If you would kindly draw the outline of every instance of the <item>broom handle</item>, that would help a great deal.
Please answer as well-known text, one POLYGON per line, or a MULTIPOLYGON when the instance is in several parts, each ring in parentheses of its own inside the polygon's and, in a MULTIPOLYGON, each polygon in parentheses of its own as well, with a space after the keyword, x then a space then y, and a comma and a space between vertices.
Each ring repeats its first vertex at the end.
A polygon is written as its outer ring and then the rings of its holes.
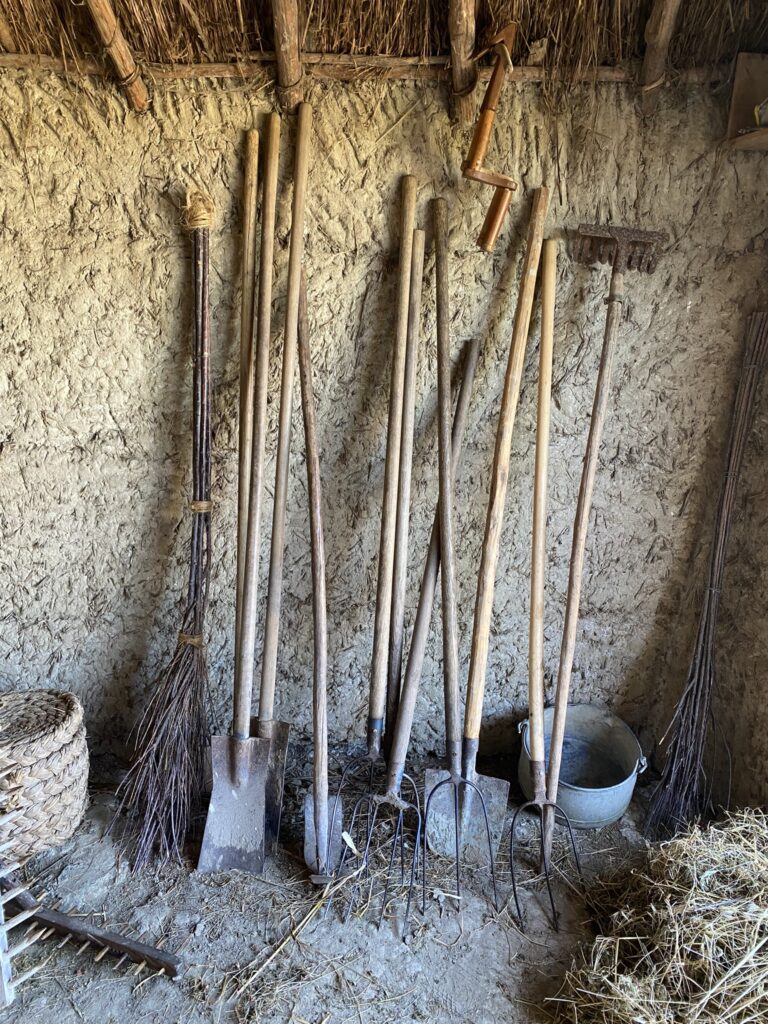
POLYGON ((397 491, 396 517, 387 687, 387 719, 391 738, 391 730, 396 722, 401 683, 410 514, 410 506, 416 395, 416 368, 419 342, 425 238, 424 230, 416 229, 413 234, 410 291, 408 315, 408 330, 403 387, 402 422, 400 437, 399 475, 397 491))
POLYGON ((534 800, 543 805, 546 788, 545 772, 543 635, 546 562, 546 510, 551 397, 553 341, 556 277, 557 243, 551 239, 544 242, 542 270, 542 315, 540 348, 533 509, 529 658, 529 733, 532 778, 534 785, 534 800))
POLYGON ((243 179, 243 224, 241 270, 240 364, 239 371, 239 415, 237 557, 235 644, 235 677, 240 673, 240 637, 245 569, 250 487, 251 453, 253 430, 254 373, 253 368, 254 345, 253 338, 254 279, 259 136, 257 130, 248 130, 245 137, 245 153, 243 179))
MULTIPOLYGON (((564 626, 556 691, 552 733, 547 776, 547 798, 552 804, 556 801, 559 781, 568 702, 575 648, 584 560, 591 505, 603 431, 606 420, 611 381, 611 373, 624 293, 624 273, 620 270, 614 269, 611 277, 604 338, 578 497, 573 535, 564 626)), ((551 852, 553 809, 548 807, 545 814, 544 838, 546 856, 551 852)))
POLYGON ((505 506, 513 430, 522 379, 522 374, 549 197, 549 189, 542 187, 535 192, 528 234, 527 245, 507 367, 496 439, 490 492, 477 589, 464 726, 463 774, 470 780, 474 777, 482 713, 496 570, 505 506))
POLYGON ((256 310, 255 363, 252 382, 250 464, 248 468, 248 499, 244 520, 246 529, 242 600, 239 625, 235 681, 233 734, 242 740, 250 736, 250 725, 255 658, 258 582, 267 419, 267 410, 275 220, 279 152, 280 120, 279 115, 271 114, 267 126, 262 205, 261 243, 259 262, 259 283, 256 310))
POLYGON ((402 180, 400 239, 400 255, 394 344, 392 358, 380 540, 368 717, 367 738, 369 756, 376 757, 380 752, 387 696, 388 662, 397 497, 402 419, 403 387, 406 348, 416 194, 416 178, 407 174, 402 180))
MULTIPOLYGON (((432 617, 438 574, 440 567, 440 524, 438 507, 435 514, 412 633, 392 747, 388 763, 387 790, 392 793, 399 793, 415 712, 415 708, 432 617)), ((458 468, 480 348, 479 339, 474 339, 468 343, 463 374, 455 411, 451 439, 451 467, 454 480, 458 468)))
POLYGON ((271 738, 277 666, 279 626, 285 541, 285 528, 289 471, 292 406, 297 344, 300 284, 304 247, 305 204, 308 173, 312 108, 306 103, 299 104, 294 173, 294 182, 282 372, 272 529, 259 711, 259 737, 271 738))
POLYGON ((306 275, 302 270, 298 325, 298 354, 305 439, 310 522, 314 633, 313 696, 313 789, 315 833, 317 849, 317 860, 321 873, 325 872, 328 841, 328 741, 327 718, 327 623, 326 574, 321 483, 315 402, 313 389, 311 355, 308 328, 306 285, 306 275))

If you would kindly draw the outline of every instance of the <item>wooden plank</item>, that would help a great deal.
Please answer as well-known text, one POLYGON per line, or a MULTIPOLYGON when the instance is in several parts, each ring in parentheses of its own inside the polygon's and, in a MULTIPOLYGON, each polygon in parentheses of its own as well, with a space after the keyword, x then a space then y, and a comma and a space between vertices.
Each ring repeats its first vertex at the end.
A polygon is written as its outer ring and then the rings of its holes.
MULTIPOLYGON (((303 53, 302 61, 309 74, 314 78, 350 82, 368 80, 425 80, 447 81, 451 74, 445 57, 422 58, 363 57, 314 53, 303 53)), ((275 55, 270 52, 250 54, 247 59, 232 63, 206 62, 191 64, 146 63, 141 66, 144 76, 151 81, 170 81, 203 78, 247 80, 275 78, 275 55)), ((41 55, 0 53, 0 69, 31 71, 37 70, 74 77, 105 77, 105 68, 93 59, 82 58, 72 61, 41 55)), ((574 75, 568 68, 554 75, 560 79, 571 79, 577 83, 636 83, 640 67, 636 63, 635 68, 602 66, 584 69, 574 75)), ((676 73, 672 84, 707 85, 726 81, 730 75, 729 65, 684 69, 676 73)), ((520 83, 540 83, 550 77, 544 68, 521 66, 508 72, 508 81, 520 83)), ((488 81, 492 68, 481 66, 478 70, 478 81, 488 81)))
POLYGON ((640 77, 641 87, 641 106, 644 114, 651 114, 656 108, 659 95, 659 90, 665 81, 668 50, 675 27, 680 6, 682 0, 654 0, 654 4, 645 28, 646 49, 640 77))
POLYGON ((451 76, 453 91, 453 107, 455 115, 461 125, 471 124, 474 119, 474 100, 472 94, 477 82, 477 68, 471 57, 475 44, 475 0, 450 0, 448 20, 451 52, 451 76))
POLYGON ((735 149, 765 149, 765 141, 759 138, 760 134, 755 119, 755 107, 768 96, 768 54, 740 53, 737 57, 730 103, 727 134, 731 147, 735 149), (742 134, 746 129, 751 129, 748 134, 742 134))
POLYGON ((281 107, 287 112, 292 112, 303 99, 303 76, 300 51, 298 0, 272 0, 273 22, 275 45, 275 58, 277 66, 277 79, 278 97, 281 107))
POLYGON ((136 62, 128 46, 109 0, 86 0, 89 9, 100 38, 114 64, 121 85, 133 110, 140 113, 145 111, 149 105, 149 92, 139 73, 136 62))

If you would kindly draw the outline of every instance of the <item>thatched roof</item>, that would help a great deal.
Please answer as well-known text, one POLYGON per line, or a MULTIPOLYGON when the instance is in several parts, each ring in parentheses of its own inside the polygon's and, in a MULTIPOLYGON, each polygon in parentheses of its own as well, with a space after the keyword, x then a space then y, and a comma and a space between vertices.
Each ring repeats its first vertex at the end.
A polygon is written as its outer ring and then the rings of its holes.
MULTIPOLYGON (((548 66, 576 68, 617 64, 643 55, 643 35, 652 0, 479 0, 478 38, 514 19, 520 26, 515 62, 528 63, 533 45, 548 66)), ((113 0, 128 43, 140 61, 165 63, 224 62, 273 48, 270 0, 113 0)), ((448 53, 447 0, 306 0, 302 37, 305 50, 318 52, 410 56, 438 56, 448 53)), ((672 67, 705 66, 730 60, 738 50, 768 51, 768 0, 684 0, 670 51, 672 67)), ((65 0, 0 0, 0 16, 9 26, 18 51, 72 59, 98 56, 102 53, 85 3, 65 0)))

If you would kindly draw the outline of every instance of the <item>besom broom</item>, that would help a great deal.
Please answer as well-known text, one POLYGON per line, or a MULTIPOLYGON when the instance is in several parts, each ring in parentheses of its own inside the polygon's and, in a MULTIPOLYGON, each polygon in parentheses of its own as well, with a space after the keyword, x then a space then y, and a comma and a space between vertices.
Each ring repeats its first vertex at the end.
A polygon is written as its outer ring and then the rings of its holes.
POLYGON ((173 656, 156 681, 154 693, 135 733, 135 753, 130 770, 118 788, 119 810, 128 812, 134 820, 127 830, 133 842, 134 869, 144 866, 156 853, 161 860, 179 859, 193 814, 200 806, 205 780, 205 757, 210 735, 206 708, 208 681, 204 628, 210 573, 211 398, 209 320, 209 229, 213 212, 213 202, 200 191, 189 192, 183 220, 192 237, 194 286, 192 497, 189 508, 193 515, 186 607, 173 656))

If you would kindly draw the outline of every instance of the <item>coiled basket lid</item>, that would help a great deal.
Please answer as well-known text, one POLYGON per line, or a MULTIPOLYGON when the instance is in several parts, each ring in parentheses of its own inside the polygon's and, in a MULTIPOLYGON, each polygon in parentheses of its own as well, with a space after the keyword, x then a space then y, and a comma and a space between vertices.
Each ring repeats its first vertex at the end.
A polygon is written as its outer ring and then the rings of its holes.
POLYGON ((0 853, 3 860, 22 860, 63 843, 71 836, 82 820, 87 803, 88 755, 82 706, 73 694, 52 690, 34 690, 0 694, 0 842, 4 847, 0 853))

